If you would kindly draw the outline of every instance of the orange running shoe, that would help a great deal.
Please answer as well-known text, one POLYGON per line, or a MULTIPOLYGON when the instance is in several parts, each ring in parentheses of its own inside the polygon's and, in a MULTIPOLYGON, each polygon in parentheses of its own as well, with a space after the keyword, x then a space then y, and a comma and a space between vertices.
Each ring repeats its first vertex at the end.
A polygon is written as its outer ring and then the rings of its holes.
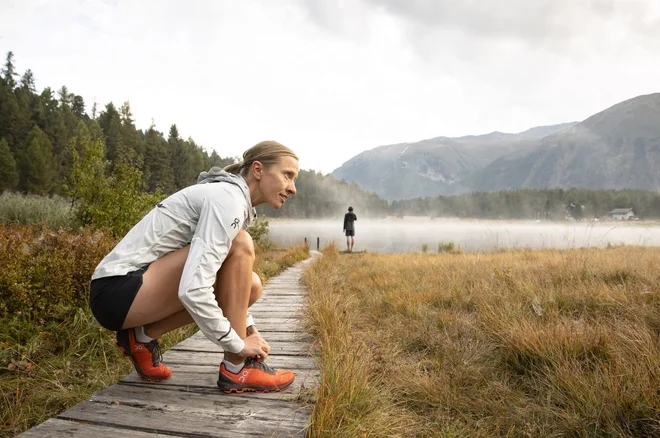
POLYGON ((123 353, 127 357, 131 360, 140 378, 146 381, 155 382, 168 379, 172 374, 171 369, 161 363, 162 358, 157 340, 153 340, 148 343, 141 343, 135 340, 135 330, 132 328, 119 331, 116 337, 117 341, 116 345, 123 353))
POLYGON ((266 392, 279 391, 289 386, 295 379, 293 372, 286 370, 276 370, 267 365, 265 362, 259 362, 253 358, 246 359, 244 367, 239 372, 235 374, 226 369, 224 363, 221 363, 219 372, 218 387, 226 393, 242 393, 246 391, 255 392, 266 392))

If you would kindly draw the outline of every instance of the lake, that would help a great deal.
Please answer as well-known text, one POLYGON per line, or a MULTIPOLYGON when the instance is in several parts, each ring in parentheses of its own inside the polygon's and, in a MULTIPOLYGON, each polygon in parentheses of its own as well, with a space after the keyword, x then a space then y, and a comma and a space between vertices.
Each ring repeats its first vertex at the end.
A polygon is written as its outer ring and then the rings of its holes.
MULTIPOLYGON (((430 251, 437 251, 440 242, 452 242, 467 252, 486 251, 514 248, 530 248, 534 249, 553 248, 602 247, 619 244, 653 246, 660 246, 660 223, 590 222, 563 222, 559 223, 524 221, 511 222, 486 220, 467 220, 416 218, 389 218, 380 220, 359 219, 356 223, 355 251, 382 252, 397 252, 420 251, 425 243, 430 251)), ((333 240, 342 251, 346 245, 342 230, 343 218, 333 220, 293 220, 269 219, 269 237, 281 246, 290 246, 301 243, 307 238, 314 250, 319 237, 321 249, 333 240)))

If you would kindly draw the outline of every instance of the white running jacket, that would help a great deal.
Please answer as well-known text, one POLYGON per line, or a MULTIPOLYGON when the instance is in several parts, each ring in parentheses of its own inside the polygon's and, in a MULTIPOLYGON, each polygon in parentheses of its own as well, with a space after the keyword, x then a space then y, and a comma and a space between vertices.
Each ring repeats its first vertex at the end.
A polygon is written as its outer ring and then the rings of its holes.
MULTIPOLYGON (((132 228, 128 233, 100 263, 93 274, 92 279, 126 274, 146 266, 167 254, 190 244, 190 251, 184 267, 177 295, 204 335, 227 351, 238 354, 244 347, 244 342, 231 326, 230 322, 223 314, 215 298, 213 286, 216 280, 216 275, 228 253, 233 240, 241 229, 247 228, 256 214, 251 204, 249 189, 244 179, 215 167, 211 171, 200 174, 197 185, 192 185, 173 194, 160 203, 132 228)), ((248 314, 248 326, 252 324, 251 318, 248 314)))

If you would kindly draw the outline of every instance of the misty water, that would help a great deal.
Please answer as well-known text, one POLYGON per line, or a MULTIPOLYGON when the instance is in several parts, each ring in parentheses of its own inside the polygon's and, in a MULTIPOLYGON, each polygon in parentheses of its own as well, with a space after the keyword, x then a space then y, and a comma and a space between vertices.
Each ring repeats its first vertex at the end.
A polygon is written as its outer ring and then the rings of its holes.
MULTIPOLYGON (((622 244, 629 245, 660 246, 660 224, 609 222, 546 222, 461 220, 418 218, 391 219, 378 220, 360 219, 356 222, 355 251, 382 252, 397 252, 420 251, 425 244, 430 252, 437 251, 440 242, 452 242, 465 252, 488 251, 513 248, 529 248, 534 249, 555 248, 602 247, 622 244)), ((342 230, 343 218, 333 220, 270 220, 269 237, 281 246, 290 246, 302 243, 306 237, 315 250, 318 237, 321 249, 333 241, 342 251, 346 245, 342 230)))

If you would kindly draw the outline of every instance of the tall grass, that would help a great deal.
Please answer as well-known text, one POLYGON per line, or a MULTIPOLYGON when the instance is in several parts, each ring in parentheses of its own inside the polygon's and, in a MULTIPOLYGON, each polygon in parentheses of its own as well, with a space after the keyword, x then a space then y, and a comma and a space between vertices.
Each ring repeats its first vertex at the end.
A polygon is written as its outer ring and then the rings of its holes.
POLYGON ((477 436, 597 436, 660 436, 660 275, 660 248, 621 247, 609 249, 585 249, 561 251, 514 251, 489 254, 365 254, 347 258, 331 250, 303 276, 310 289, 308 324, 319 340, 322 378, 310 426, 310 436, 477 436))
POLYGON ((73 215, 70 203, 64 198, 56 196, 50 197, 46 197, 34 195, 24 195, 16 193, 5 192, 0 195, 0 225, 18 224, 19 225, 38 224, 54 228, 69 228, 73 222, 73 215))

